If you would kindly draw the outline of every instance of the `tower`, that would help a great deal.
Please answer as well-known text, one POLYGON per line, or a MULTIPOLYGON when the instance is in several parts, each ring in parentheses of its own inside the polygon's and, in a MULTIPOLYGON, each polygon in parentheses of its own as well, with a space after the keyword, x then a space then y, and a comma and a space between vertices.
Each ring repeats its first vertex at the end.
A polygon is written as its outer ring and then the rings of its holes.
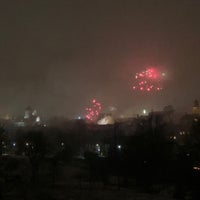
POLYGON ((192 114, 199 115, 200 115, 200 109, 199 102, 200 101, 196 100, 195 99, 194 104, 192 108, 192 114))

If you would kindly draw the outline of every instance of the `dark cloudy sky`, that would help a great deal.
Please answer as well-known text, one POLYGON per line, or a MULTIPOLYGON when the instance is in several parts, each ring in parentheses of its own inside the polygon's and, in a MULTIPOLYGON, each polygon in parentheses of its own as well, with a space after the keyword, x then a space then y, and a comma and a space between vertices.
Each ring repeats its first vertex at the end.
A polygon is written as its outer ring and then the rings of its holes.
POLYGON ((31 1, 23 0, 1 0, 0 5, 0 88, 1 92, 0 105, 0 116, 5 113, 18 114, 22 113, 27 105, 32 105, 43 115, 64 115, 72 117, 82 112, 87 105, 91 98, 97 98, 104 106, 105 110, 110 106, 116 106, 120 112, 125 113, 139 112, 141 107, 159 109, 168 104, 172 104, 178 109, 189 109, 195 98, 200 98, 199 86, 200 80, 200 1, 196 0, 114 0, 38 0, 31 1), (149 65, 162 66, 167 72, 167 80, 165 84, 166 89, 157 94, 145 95, 135 94, 131 89, 134 73, 149 65))

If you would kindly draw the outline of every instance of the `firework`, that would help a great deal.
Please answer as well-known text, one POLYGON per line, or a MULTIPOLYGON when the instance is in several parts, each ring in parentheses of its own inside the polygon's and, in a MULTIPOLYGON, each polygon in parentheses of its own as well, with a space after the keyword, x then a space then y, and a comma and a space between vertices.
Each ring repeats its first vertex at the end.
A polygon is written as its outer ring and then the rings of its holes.
POLYGON ((87 117, 85 118, 91 121, 93 121, 97 120, 98 117, 101 110, 101 102, 100 104, 97 100, 93 99, 91 102, 91 106, 85 109, 87 113, 86 113, 85 117, 87 117))
POLYGON ((162 84, 163 77, 166 74, 161 72, 155 68, 149 68, 145 70, 135 74, 135 82, 132 88, 133 90, 144 91, 150 92, 155 91, 159 91, 163 89, 162 84))

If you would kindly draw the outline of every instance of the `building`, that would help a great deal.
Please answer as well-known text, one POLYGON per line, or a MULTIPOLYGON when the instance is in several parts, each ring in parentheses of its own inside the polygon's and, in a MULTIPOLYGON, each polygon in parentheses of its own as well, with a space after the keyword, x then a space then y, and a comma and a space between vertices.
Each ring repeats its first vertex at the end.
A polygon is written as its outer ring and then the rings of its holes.
POLYGON ((199 102, 200 101, 196 100, 195 99, 194 104, 192 108, 192 114, 196 115, 200 115, 200 109, 199 102))

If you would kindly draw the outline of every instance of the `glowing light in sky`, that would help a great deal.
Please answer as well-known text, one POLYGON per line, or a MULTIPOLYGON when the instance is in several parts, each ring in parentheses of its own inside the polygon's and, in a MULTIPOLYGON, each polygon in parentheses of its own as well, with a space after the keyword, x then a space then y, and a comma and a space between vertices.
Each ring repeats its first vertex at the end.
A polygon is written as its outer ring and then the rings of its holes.
POLYGON ((85 118, 91 121, 93 121, 97 120, 97 119, 102 108, 101 103, 100 104, 97 100, 93 99, 91 102, 91 106, 86 108, 87 109, 85 109, 87 113, 86 113, 85 117, 87 117, 85 118))
POLYGON ((147 114, 147 110, 146 109, 142 109, 144 110, 142 111, 145 116, 147 114))
POLYGON ((159 91, 163 89, 162 84, 163 77, 166 75, 164 72, 161 72, 157 69, 153 67, 150 67, 143 71, 139 72, 135 74, 135 81, 132 88, 134 90, 149 92, 155 91, 159 91))

